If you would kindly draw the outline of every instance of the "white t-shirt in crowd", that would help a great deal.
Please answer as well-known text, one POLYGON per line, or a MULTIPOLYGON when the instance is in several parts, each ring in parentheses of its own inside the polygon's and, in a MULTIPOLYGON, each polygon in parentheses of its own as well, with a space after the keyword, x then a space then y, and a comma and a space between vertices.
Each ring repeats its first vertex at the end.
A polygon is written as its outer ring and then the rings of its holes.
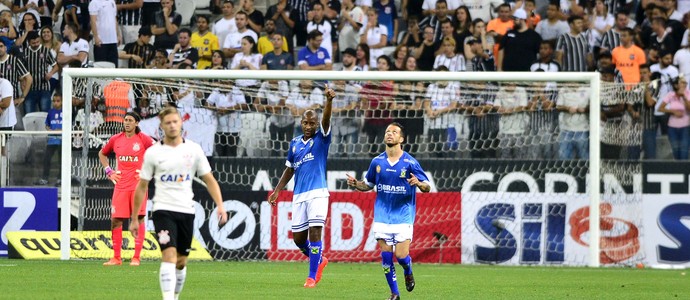
MULTIPOLYGON (((494 106, 506 109, 513 109, 519 107, 525 107, 528 105, 527 92, 523 87, 517 87, 511 92, 507 91, 505 87, 501 87, 497 93, 496 98, 494 102, 494 106)), ((499 133, 506 134, 521 134, 525 133, 529 122, 529 117, 526 112, 520 112, 503 115, 500 115, 499 129, 499 133)))
MULTIPOLYGON (((576 88, 568 87, 564 87, 559 90, 559 94, 556 102, 557 106, 564 106, 580 108, 586 108, 589 104, 590 96, 590 92, 589 88, 583 87, 576 88)), ((559 115, 559 126, 562 131, 585 132, 589 131, 589 113, 577 113, 561 112, 559 115)))
POLYGON ((235 33, 239 31, 238 30, 236 24, 234 16, 233 18, 229 19, 222 18, 215 23, 212 29, 212 33, 218 37, 218 41, 225 41, 226 36, 231 33, 235 33))
POLYGON ((378 44, 383 40, 381 39, 386 40, 388 35, 388 31, 387 27, 379 24, 377 27, 371 28, 367 30, 365 26, 360 29, 360 35, 364 34, 366 30, 367 32, 367 43, 370 47, 370 68, 376 68, 377 64, 377 58, 382 55, 384 55, 384 51, 383 48, 375 49, 370 46, 378 44), (381 35, 386 36, 382 38, 381 35))
POLYGON ((10 97, 10 105, 5 109, 3 109, 0 115, 0 127, 10 127, 16 125, 17 121, 15 110, 15 106, 13 100, 13 87, 11 83, 7 80, 3 78, 0 78, 0 100, 10 97))
POLYGON ((101 41, 104 44, 118 44, 117 33, 117 9, 114 0, 92 0, 89 4, 89 14, 92 16, 97 16, 97 31, 101 41))

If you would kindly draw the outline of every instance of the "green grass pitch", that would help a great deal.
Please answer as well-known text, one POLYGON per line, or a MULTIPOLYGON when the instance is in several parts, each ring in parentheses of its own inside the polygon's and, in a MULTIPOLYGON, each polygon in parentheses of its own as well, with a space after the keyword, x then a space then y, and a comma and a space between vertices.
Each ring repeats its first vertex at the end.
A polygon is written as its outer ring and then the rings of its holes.
MULTIPOLYGON (((686 270, 660 270, 625 268, 520 267, 450 265, 416 264, 414 268, 417 286, 412 293, 405 292, 403 276, 398 276, 402 299, 632 299, 690 299, 690 275, 685 275, 686 270)), ((315 289, 306 290, 302 287, 308 268, 306 262, 189 262, 186 285, 180 299, 385 299, 389 294, 380 264, 368 263, 330 263, 324 272, 323 279, 315 289)), ((159 261, 144 261, 140 267, 131 267, 126 263, 117 267, 102 267, 102 261, 32 261, 0 259, 0 280, 2 287, 0 299, 161 299, 158 281, 159 261)))

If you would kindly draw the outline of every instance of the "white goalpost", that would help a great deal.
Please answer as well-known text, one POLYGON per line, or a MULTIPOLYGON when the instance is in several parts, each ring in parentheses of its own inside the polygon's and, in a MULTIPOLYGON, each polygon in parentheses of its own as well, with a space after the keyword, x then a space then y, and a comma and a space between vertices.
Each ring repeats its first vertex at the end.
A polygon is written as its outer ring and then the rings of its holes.
MULTIPOLYGON (((590 267, 600 267, 600 219, 601 189, 600 126, 601 86, 599 73, 576 73, 562 72, 558 73, 532 72, 355 72, 329 71, 273 71, 187 70, 111 69, 83 68, 70 68, 64 70, 62 90, 63 100, 63 124, 73 124, 73 115, 72 98, 74 94, 73 80, 80 78, 104 78, 113 80, 118 78, 151 79, 235 80, 240 79, 271 80, 312 80, 316 81, 331 80, 360 81, 414 81, 429 82, 448 81, 464 83, 475 82, 578 82, 590 89, 589 114, 589 156, 585 191, 589 199, 588 261, 585 263, 590 267)), ((61 231, 61 259, 69 260, 71 256, 70 245, 71 218, 70 209, 72 194, 72 169, 66 166, 72 165, 72 148, 73 130, 71 126, 65 126, 62 132, 61 205, 60 225, 61 231)))

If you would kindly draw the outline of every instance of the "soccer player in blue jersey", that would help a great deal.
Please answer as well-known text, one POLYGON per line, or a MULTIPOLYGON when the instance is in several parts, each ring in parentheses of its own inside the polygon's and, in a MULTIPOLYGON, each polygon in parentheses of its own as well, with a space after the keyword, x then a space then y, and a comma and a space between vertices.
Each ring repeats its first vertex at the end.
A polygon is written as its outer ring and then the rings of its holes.
POLYGON ((326 182, 326 164, 329 146, 331 142, 330 130, 332 101, 336 93, 326 85, 326 101, 323 111, 320 129, 318 114, 313 110, 306 110, 302 115, 301 126, 303 134, 292 139, 287 156, 286 167, 277 186, 268 199, 269 203, 275 206, 280 191, 284 188, 294 175, 295 179, 294 192, 292 207, 292 224, 293 240, 302 253, 309 258, 309 274, 304 284, 304 288, 314 288, 321 278, 323 270, 328 263, 327 258, 322 256, 322 231, 328 210, 328 199, 329 195, 326 182))
POLYGON ((412 271, 411 259, 409 255, 410 244, 412 240, 416 206, 415 194, 418 187, 424 193, 431 191, 427 176, 415 158, 403 150, 401 145, 404 141, 404 127, 395 122, 386 127, 384 138, 386 146, 386 151, 373 158, 364 181, 359 181, 348 175, 347 184, 360 191, 368 191, 376 187, 377 194, 375 203, 373 231, 381 249, 382 263, 384 273, 391 291, 390 300, 400 299, 393 260, 393 254, 404 270, 406 289, 410 292, 414 289, 415 283, 412 271))

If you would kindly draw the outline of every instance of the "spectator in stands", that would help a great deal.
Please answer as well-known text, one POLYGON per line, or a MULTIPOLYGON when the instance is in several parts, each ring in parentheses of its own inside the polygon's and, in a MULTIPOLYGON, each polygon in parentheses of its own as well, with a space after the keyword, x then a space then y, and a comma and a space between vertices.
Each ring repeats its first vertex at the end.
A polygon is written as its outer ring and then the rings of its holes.
MULTIPOLYGON (((555 134, 557 126, 557 113, 555 109, 554 96, 554 87, 550 87, 550 83, 537 82, 531 85, 531 92, 529 93, 528 112, 529 123, 528 130, 528 139, 526 143, 526 154, 525 158, 537 160, 542 159, 557 159, 558 150, 557 135, 555 134)), ((536 72, 546 72, 542 69, 537 69, 536 72)), ((543 41, 549 43, 548 41, 543 41)))
POLYGON ((667 23, 665 19, 661 17, 656 17, 652 19, 651 26, 652 32, 649 38, 648 47, 657 49, 660 51, 664 51, 668 53, 674 53, 677 51, 678 47, 674 38, 671 32, 667 31, 667 23))
MULTIPOLYGON (((332 62, 331 57, 325 48, 321 47, 323 39, 323 33, 317 30, 312 30, 308 35, 308 42, 307 46, 301 49, 297 54, 298 60, 298 65, 301 70, 332 70, 332 62)), ((297 115, 301 117, 301 114, 297 115)))
POLYGON ((690 91, 688 91, 688 83, 686 78, 678 76, 672 79, 671 84, 674 90, 662 97, 661 104, 658 111, 669 115, 668 122, 668 136, 671 146, 674 159, 679 160, 688 160, 688 149, 690 146, 690 117, 687 109, 690 104, 690 91))
POLYGON ((560 36, 570 31, 570 29, 566 21, 560 19, 558 4, 553 2, 548 4, 546 14, 547 18, 539 22, 534 30, 542 37, 543 40, 556 40, 560 36))
MULTIPOLYGON (((601 120, 604 122, 601 124, 600 139, 601 159, 621 159, 622 144, 623 145, 628 143, 627 136, 621 133, 624 127, 630 126, 623 123, 623 118, 626 112, 626 99, 625 94, 627 91, 621 88, 613 88, 615 79, 615 71, 613 67, 609 67, 599 70, 602 86, 610 88, 604 88, 601 97, 601 120)), ((634 139, 639 139, 639 131, 638 134, 634 139)), ((633 127, 632 130, 637 130, 633 127)), ((626 128, 625 130, 631 130, 626 128)))
POLYGON ((323 34, 322 37, 323 38, 320 46, 326 50, 331 58, 333 57, 333 48, 337 49, 336 28, 332 27, 331 23, 324 17, 324 5, 320 2, 314 2, 310 14, 313 16, 311 20, 307 25, 307 31, 310 32, 317 30, 323 34))
POLYGON ((168 57, 167 52, 165 49, 157 49, 155 52, 154 57, 149 65, 146 66, 146 68, 151 69, 168 69, 169 67, 168 57))
POLYGON ((212 33, 217 36, 219 43, 223 43, 219 46, 223 46, 225 40, 228 34, 237 32, 237 28, 235 16, 234 4, 232 0, 224 0, 222 6, 222 18, 216 21, 212 29, 212 33))
POLYGON ((499 89, 494 102, 494 108, 500 116, 499 129, 499 157, 505 159, 525 158, 527 153, 526 138, 527 128, 529 120, 529 116, 526 112, 528 105, 528 96, 524 87, 519 87, 513 82, 502 83, 499 89))
POLYGON ((294 30, 296 41, 296 45, 306 45, 307 41, 308 32, 306 31, 306 27, 309 21, 308 15, 310 10, 312 9, 311 0, 289 0, 290 5, 298 12, 298 16, 296 24, 294 30))
POLYGON ((47 8, 43 0, 14 0, 12 8, 12 12, 17 15, 24 13, 32 13, 37 21, 40 17, 47 8))
POLYGON ((150 26, 155 24, 155 16, 162 8, 160 2, 162 0, 143 0, 143 4, 141 10, 141 26, 150 26))
POLYGON ((478 40, 470 40, 468 46, 470 47, 473 57, 471 63, 472 67, 471 71, 482 72, 495 71, 495 62, 494 57, 491 50, 483 48, 482 43, 478 40))
POLYGON ((270 140, 274 144, 269 146, 271 149, 271 156, 275 156, 282 157, 288 150, 289 144, 293 137, 294 125, 294 119, 289 107, 286 104, 289 93, 289 85, 287 81, 269 80, 265 80, 261 85, 258 91, 255 103, 258 112, 264 112, 270 115, 269 120, 269 128, 270 140))
POLYGON ((161 0, 160 2, 162 10, 155 13, 154 22, 151 26, 151 30, 155 37, 154 48, 173 49, 178 42, 178 31, 182 21, 181 15, 175 11, 175 5, 173 0, 161 0))
MULTIPOLYGON (((430 148, 429 151, 436 157, 452 157, 449 152, 450 148, 450 142, 449 133, 452 130, 454 134, 458 116, 454 113, 458 105, 457 101, 459 97, 459 83, 455 81, 439 81, 430 84, 427 88, 425 98, 423 105, 426 115, 429 120, 428 144, 430 148)), ((434 70, 440 72, 449 72, 448 68, 442 65, 434 70)))
MULTIPOLYGON (((634 123, 641 122, 643 131, 642 149, 644 152, 644 159, 656 159, 657 129, 655 121, 655 109, 656 103, 659 98, 658 89, 652 81, 658 82, 659 76, 658 72, 652 75, 648 63, 640 66, 641 89, 643 94, 643 103, 636 103, 632 105, 628 105, 628 111, 631 115, 634 123)), ((631 159, 639 159, 640 155, 639 150, 632 146, 629 150, 628 157, 631 159)))
POLYGON ((266 13, 266 20, 270 19, 274 21, 275 23, 276 32, 278 32, 287 39, 288 52, 292 53, 294 49, 293 36, 294 38, 295 26, 299 20, 299 12, 286 0, 279 0, 279 2, 269 7, 266 13))
POLYGON ((0 12, 0 43, 3 43, 8 49, 14 46, 15 41, 18 36, 17 29, 14 25, 13 20, 12 12, 7 10, 0 12))
MULTIPOLYGON (((475 19, 472 23, 471 31, 471 35, 467 36, 463 42, 463 52, 465 56, 466 60, 473 61, 475 55, 472 51, 470 42, 475 40, 480 42, 482 44, 482 48, 491 52, 492 56, 496 57, 494 56, 498 53, 494 53, 494 46, 495 44, 493 36, 487 34, 486 29, 486 24, 483 20, 479 19, 475 19)), ((493 67, 492 71, 496 69, 493 67)))
MULTIPOLYGON (((258 52, 255 40, 252 37, 246 36, 242 38, 242 51, 236 54, 233 59, 229 69, 236 70, 260 70, 263 56, 258 52)), ((260 81, 253 79, 239 79, 235 81, 235 86, 239 88, 244 94, 247 99, 246 103, 253 103, 254 92, 258 87, 260 81)))
MULTIPOLYGON (((130 43, 135 42, 138 38, 138 34, 139 30, 142 26, 142 22, 143 18, 142 13, 142 8, 144 5, 144 0, 117 0, 118 22, 121 27, 122 31, 123 43, 130 43)), ((149 27, 148 25, 143 27, 149 27)))
POLYGON ((463 0, 462 3, 468 7, 473 18, 477 19, 481 19, 487 22, 492 19, 495 15, 497 8, 505 1, 497 0, 463 0))
MULTIPOLYGON (((271 19, 266 19, 264 27, 266 34, 258 39, 258 49, 259 53, 265 56, 268 53, 273 52, 274 48, 273 44, 270 39, 271 39, 276 31, 275 22, 271 19)), ((281 40, 282 38, 281 44, 282 52, 289 52, 287 40, 281 35, 281 40)))
POLYGON ((264 23, 264 16, 262 12, 255 9, 254 0, 240 0, 240 5, 241 10, 247 14, 247 24, 248 28, 254 31, 258 36, 262 31, 264 23))
POLYGON ((558 17, 562 20, 567 20, 569 16, 578 15, 576 16, 581 16, 585 15, 584 7, 586 6, 585 1, 579 0, 572 1, 559 1, 559 10, 560 16, 558 17))
POLYGON ((335 80, 330 88, 336 91, 336 96, 333 100, 333 108, 332 112, 333 116, 331 127, 334 141, 336 146, 331 152, 338 157, 342 157, 351 156, 357 153, 355 149, 356 145, 359 144, 359 132, 361 128, 361 117, 359 108, 359 87, 350 82, 342 80, 335 80))
POLYGON ((25 63, 20 59, 7 53, 8 48, 2 43, 0 43, 0 77, 7 79, 14 88, 13 95, 14 105, 18 106, 22 104, 30 91, 33 82, 33 78, 27 68, 25 63))
POLYGON ((378 13, 371 7, 367 13, 367 25, 359 31, 361 43, 366 43, 369 47, 369 66, 376 69, 377 58, 384 54, 383 49, 385 47, 388 40, 388 29, 384 26, 378 24, 378 13))
POLYGON ((155 48, 150 43, 150 41, 152 34, 149 26, 142 26, 139 30, 139 35, 137 40, 131 43, 126 44, 123 50, 119 54, 119 59, 124 59, 128 61, 128 68, 145 68, 151 62, 155 55, 155 48))
POLYGON ((496 158, 496 149, 498 145, 499 115, 495 113, 493 104, 498 89, 493 83, 473 82, 463 86, 464 102, 462 108, 466 110, 468 115, 469 144, 470 154, 471 158, 496 158))
POLYGON ((456 43, 453 37, 445 37, 442 42, 441 46, 442 50, 442 53, 437 55, 433 67, 437 70, 441 66, 445 66, 449 71, 454 72, 465 71, 466 65, 463 55, 455 52, 456 48, 456 43))
POLYGON ((403 44, 401 44, 397 46, 396 47, 392 54, 393 64, 391 67, 392 72, 393 71, 401 71, 405 70, 405 65, 406 59, 409 54, 408 47, 403 44))
POLYGON ((600 52, 601 53, 608 51, 611 51, 617 47, 621 45, 620 36, 621 31, 629 27, 627 27, 629 19, 628 18, 628 11, 620 11, 615 13, 615 22, 613 27, 604 33, 601 41, 600 52))
MULTIPOLYGON (((4 78, 0 77, 0 131, 9 131, 14 130, 14 126, 16 125, 17 121, 15 110, 15 106, 13 102, 13 93, 14 88, 10 81, 4 78)), ((0 43, 0 48, 4 48, 4 44, 0 43)))
POLYGON ((207 16, 201 15, 197 17, 197 27, 198 31, 193 33, 191 39, 191 47, 196 48, 198 52, 199 58, 197 64, 197 69, 205 69, 211 65, 212 55, 213 52, 220 49, 219 40, 214 34, 209 31, 209 20, 207 16))
POLYGON ((199 59, 199 54, 197 48, 192 47, 190 42, 192 33, 188 28, 182 28, 178 34, 178 42, 170 53, 168 58, 171 68, 178 68, 180 64, 185 63, 189 65, 194 69, 198 68, 197 67, 197 63, 199 59))
POLYGON ((222 70, 227 69, 227 62, 225 61, 225 57, 222 50, 215 50, 212 55, 211 64, 211 65, 206 67, 206 69, 222 70))
MULTIPOLYGON (((409 151, 417 152, 422 141, 417 138, 423 135, 424 127, 424 116, 423 103, 426 92, 426 88, 423 81, 403 81, 396 84, 394 90, 398 90, 395 100, 396 105, 395 110, 395 121, 407 128, 406 133, 406 142, 402 149, 409 151)), ((406 71, 419 71, 417 68, 416 59, 412 56, 408 56, 404 65, 406 71)))
MULTIPOLYGON (((61 137, 58 135, 49 135, 48 138, 43 161, 43 170, 41 179, 38 182, 39 185, 47 185, 50 174, 50 167, 52 158, 56 152, 58 155, 58 160, 61 160, 61 137)), ((52 98, 52 108, 49 110, 45 120, 45 127, 47 131, 58 131, 62 130, 62 95, 57 91, 52 98)), ((60 169, 58 169, 56 185, 57 187, 60 183, 60 169)))
MULTIPOLYGON (((86 118, 85 108, 80 108, 77 113, 75 119, 75 133, 79 130, 86 129, 88 125, 88 131, 93 132, 101 125, 105 123, 101 110, 98 109, 102 104, 97 97, 93 97, 91 102, 90 109, 88 124, 86 118)), ((56 94, 60 94, 60 96, 62 91, 56 90, 56 94)))
POLYGON ((527 17, 526 12, 521 9, 517 9, 514 14, 514 29, 509 31, 500 42, 500 50, 498 58, 497 67, 498 71, 528 71, 533 60, 536 59, 541 41, 541 37, 533 30, 526 26, 525 21, 527 17))
POLYGON ((27 95, 24 104, 24 112, 27 114, 36 111, 37 106, 40 111, 48 111, 50 108, 50 103, 51 91, 50 80, 58 71, 58 66, 54 57, 51 53, 52 50, 42 46, 40 38, 36 31, 31 31, 28 35, 29 47, 25 52, 25 59, 29 72, 33 78, 31 90, 27 95))
POLYGON ((367 17, 365 12, 360 7, 355 5, 354 0, 342 0, 342 9, 340 13, 341 19, 338 28, 338 43, 339 49, 355 48, 360 40, 360 30, 367 22, 367 17))
POLYGON ((581 86, 577 87, 565 85, 559 89, 558 96, 556 103, 556 108, 560 113, 558 126, 560 131, 558 138, 559 144, 559 159, 589 159, 589 121, 588 116, 590 96, 590 91, 588 87, 581 86))
POLYGON ((672 85, 672 79, 679 76, 679 72, 677 68, 672 65, 672 53, 665 51, 659 53, 659 62, 650 66, 650 70, 652 73, 658 72, 660 76, 658 83, 658 90, 659 98, 656 104, 655 121, 660 129, 662 135, 666 135, 668 130, 668 115, 658 111, 664 96, 675 91, 672 85))
POLYGON ((342 53, 342 57, 343 71, 362 71, 362 70, 356 63, 357 58, 356 57, 356 52, 357 51, 352 48, 346 48, 342 53))
MULTIPOLYGON (((293 55, 289 52, 283 51, 285 44, 285 37, 281 33, 275 32, 269 36, 272 44, 272 51, 265 54, 263 57, 261 64, 261 70, 291 70, 294 68, 294 64, 293 55)), ((267 25, 269 22, 267 19, 267 25)), ((267 29, 270 26, 266 26, 267 29)))
POLYGON ((589 67, 593 65, 593 58, 592 54, 589 50, 590 46, 586 36, 582 32, 583 21, 581 16, 572 16, 568 18, 568 23, 570 27, 570 31, 560 36, 557 41, 556 50, 556 60, 562 65, 562 71, 571 72, 586 72, 589 67))
POLYGON ((452 17, 448 15, 447 4, 446 0, 437 0, 435 4, 435 10, 433 14, 430 14, 420 21, 420 28, 431 27, 433 30, 433 42, 440 40, 442 34, 441 29, 441 25, 443 21, 448 20, 452 21, 452 17))
MULTIPOLYGON (((393 121, 391 111, 395 106, 395 102, 393 96, 394 85, 392 81, 369 81, 360 89, 361 109, 365 112, 364 119, 363 131, 367 136, 367 143, 370 147, 368 152, 372 157, 377 155, 381 152, 379 147, 384 136, 386 125, 393 121)), ((383 72, 389 71, 392 62, 387 56, 383 55, 378 58, 377 66, 377 70, 383 72)))
POLYGON ((56 37, 51 27, 42 27, 40 30, 41 42, 43 46, 54 51, 53 55, 56 56, 60 48, 61 44, 56 37))
POLYGON ((441 31, 442 35, 435 43, 434 47, 436 50, 434 55, 441 55, 445 50, 443 46, 442 48, 442 44, 445 38, 447 37, 451 38, 456 41, 456 46, 455 53, 462 53, 464 47, 457 45, 458 37, 456 36, 452 21, 448 20, 444 20, 441 25, 441 31))
POLYGON ((646 63, 645 53, 642 49, 633 44, 633 40, 634 30, 627 28, 623 28, 620 32, 620 37, 621 45, 613 49, 611 55, 616 69, 622 77, 624 83, 629 86, 636 85, 640 80, 640 66, 646 63))
POLYGON ((234 157, 238 156, 237 146, 240 142, 239 133, 241 128, 240 115, 243 106, 246 106, 247 102, 239 90, 230 86, 231 92, 227 93, 212 93, 208 99, 208 103, 216 113, 218 120, 217 130, 214 138, 215 152, 215 156, 221 156, 234 157))
POLYGON ((410 47, 411 51, 421 46, 424 38, 423 33, 419 26, 418 20, 414 19, 414 18, 407 22, 408 28, 399 34, 399 36, 402 36, 402 39, 398 41, 399 44, 403 44, 410 47))
MULTIPOLYGON (((687 78, 690 78, 690 47, 686 44, 674 54, 673 65, 677 66, 679 70, 680 74, 687 78)), ((688 31, 685 36, 690 35, 690 31, 688 31)))
POLYGON ((35 16, 31 13, 27 13, 22 16, 22 20, 19 26, 18 31, 18 36, 15 42, 15 47, 21 47, 21 53, 29 47, 29 41, 27 38, 28 32, 38 32, 38 22, 35 16))
POLYGON ((91 22, 91 27, 93 35, 94 51, 94 61, 105 61, 113 63, 116 68, 118 65, 118 53, 117 46, 122 40, 121 32, 118 30, 117 13, 117 9, 114 0, 92 0, 89 5, 89 10, 91 22))
POLYGON ((674 20, 680 22, 683 20, 683 13, 677 10, 677 0, 666 0, 658 3, 662 4, 660 5, 665 5, 666 11, 667 19, 672 20, 674 20))
POLYGON ((297 136, 303 133, 300 124, 302 114, 309 109, 316 110, 320 110, 323 106, 325 98, 322 90, 314 85, 313 81, 307 80, 301 80, 298 85, 291 90, 286 101, 286 106, 289 107, 293 116, 294 130, 293 136, 297 136))
MULTIPOLYGON (((78 4, 78 0, 66 0, 63 2, 59 1, 57 6, 52 14, 52 19, 58 20, 58 14, 61 6, 64 8, 63 13, 63 26, 67 23, 71 23, 76 25, 78 30, 81 30, 81 18, 80 7, 78 4)), ((90 15, 89 17, 89 23, 90 21, 90 15)))
POLYGON ((472 24, 472 17, 467 6, 463 5, 455 10, 453 25, 455 29, 456 43, 463 44, 466 37, 472 34, 471 32, 472 24))
POLYGON ((259 40, 257 34, 252 30, 248 28, 247 23, 247 14, 242 11, 235 13, 235 20, 237 28, 237 32, 228 33, 223 43, 222 48, 227 59, 232 59, 235 55, 235 54, 241 51, 242 38, 246 36, 253 37, 251 38, 255 41, 259 40))
POLYGON ((363 71, 368 71, 370 67, 369 65, 370 59, 370 51, 369 46, 365 43, 361 43, 357 45, 356 54, 356 66, 360 68, 363 71))
POLYGON ((373 7, 377 12, 377 23, 385 27, 386 27, 388 33, 387 38, 387 45, 395 45, 397 42, 397 38, 399 30, 398 27, 398 20, 397 9, 394 1, 390 0, 381 0, 373 2, 373 7))
MULTIPOLYGON (((599 37, 603 37, 609 30, 613 28, 615 20, 614 17, 609 10, 607 5, 604 2, 604 0, 595 0, 595 4, 591 14, 589 18, 590 22, 590 28, 596 30, 599 37)), ((597 45, 601 45, 601 40, 597 40, 597 45)))
POLYGON ((560 65, 554 58, 553 52, 554 52, 554 40, 543 40, 540 45, 539 53, 539 57, 530 67, 530 71, 535 72, 540 70, 546 72, 558 72, 561 70, 560 65))
MULTIPOLYGON (((511 16, 512 11, 510 5, 505 3, 498 6, 498 17, 489 21, 486 27, 486 30, 489 35, 493 36, 495 40, 500 42, 502 38, 506 35, 506 33, 514 27, 514 22, 511 16)), ((498 52, 498 45, 493 48, 494 53, 498 52)), ((527 17, 526 11, 524 20, 526 21, 527 17)))
POLYGON ((523 5, 521 8, 525 10, 527 14, 528 18, 527 17, 526 23, 529 28, 534 30, 535 29, 537 24, 541 21, 541 17, 536 11, 536 5, 535 0, 525 0, 523 5))

